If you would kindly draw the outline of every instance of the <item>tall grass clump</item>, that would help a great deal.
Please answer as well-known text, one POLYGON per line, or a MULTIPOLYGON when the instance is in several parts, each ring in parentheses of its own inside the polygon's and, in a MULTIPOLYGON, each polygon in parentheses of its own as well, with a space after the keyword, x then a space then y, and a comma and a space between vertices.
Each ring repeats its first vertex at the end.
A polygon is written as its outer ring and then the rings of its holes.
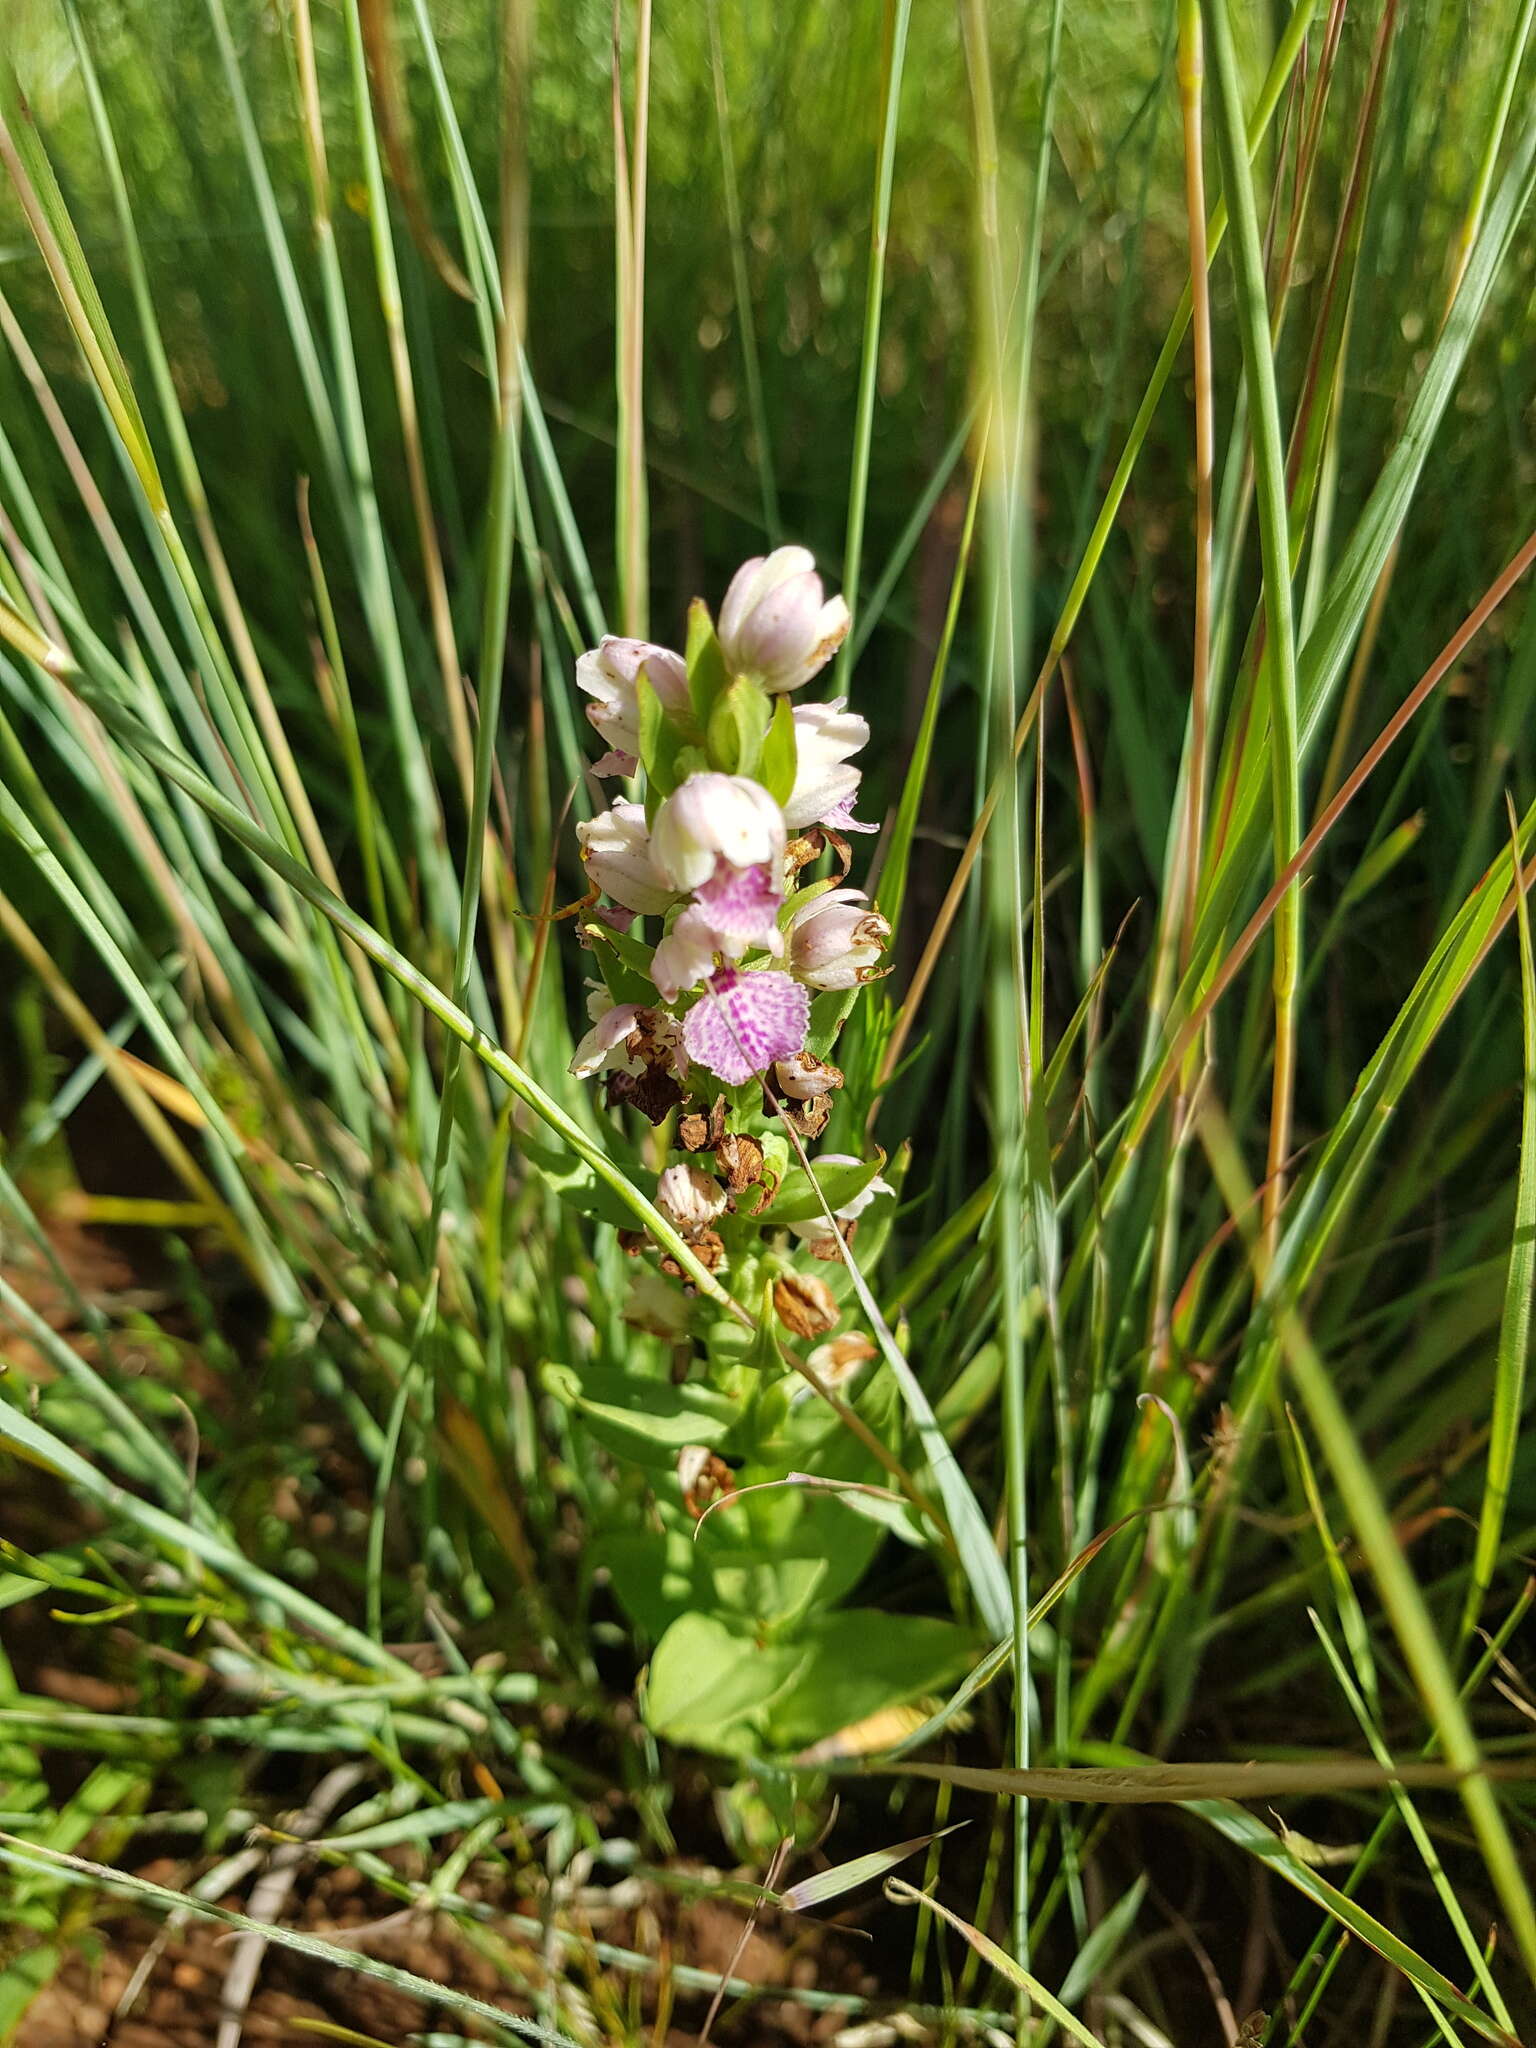
POLYGON ((30 0, 9 18, 0 120, 0 937, 5 949, 0 1581, 0 2040, 125 1917, 230 1927, 226 2048, 269 1944, 341 1987, 362 1972, 436 2011, 434 2039, 745 2037, 751 1923, 803 1954, 783 2025, 1097 2042, 1520 2040, 1536 2025, 1530 1556, 1536 1496, 1526 1372, 1536 1223, 1536 994, 1527 893, 1536 856, 1532 0, 936 4, 533 8, 519 0, 30 0), (325 1928, 334 1871, 439 1946, 435 1976, 325 1928), (690 1948, 700 1898, 742 1923, 728 1967, 690 1948))

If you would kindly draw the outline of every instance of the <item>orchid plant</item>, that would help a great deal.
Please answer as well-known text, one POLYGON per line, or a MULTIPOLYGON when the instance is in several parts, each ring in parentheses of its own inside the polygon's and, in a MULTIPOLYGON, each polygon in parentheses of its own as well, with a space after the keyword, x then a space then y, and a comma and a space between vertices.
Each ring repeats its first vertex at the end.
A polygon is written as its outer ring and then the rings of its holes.
POLYGON ((638 788, 577 828, 591 892, 578 907, 578 931, 597 969, 573 1074, 604 1079, 608 1105, 635 1110, 653 1126, 654 1205, 747 1318, 694 1288, 676 1260, 641 1231, 619 1230, 634 1263, 621 1316, 631 1335, 620 1366, 553 1367, 547 1382, 630 1475, 597 1551, 623 1604, 657 1641, 646 1690, 647 1717, 662 1734, 724 1752, 802 1751, 941 1682, 968 1647, 955 1625, 837 1608, 889 1530, 920 1542, 921 1530, 871 1451, 900 1438, 901 1409, 873 1344, 860 1330, 845 1252, 858 1231, 861 1268, 876 1258, 895 1204, 885 1161, 823 1146, 845 1078, 830 1056, 863 988, 883 973, 890 926, 850 878, 855 837, 878 829, 855 816, 868 723, 843 700, 794 702, 841 645, 851 622, 843 599, 827 597, 808 551, 786 546, 740 567, 715 618, 695 600, 685 651, 612 636, 578 660, 576 679, 605 750, 592 771, 638 788))

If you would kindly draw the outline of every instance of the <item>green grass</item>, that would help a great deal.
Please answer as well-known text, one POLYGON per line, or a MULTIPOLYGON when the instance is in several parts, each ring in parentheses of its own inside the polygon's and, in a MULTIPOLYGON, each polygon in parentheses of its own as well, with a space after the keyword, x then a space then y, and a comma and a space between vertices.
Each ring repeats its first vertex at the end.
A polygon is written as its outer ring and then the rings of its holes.
MULTIPOLYGON (((1536 2022, 1527 1563, 1536 1532, 1529 1382, 1536 1002, 1525 894, 1536 849, 1530 275, 1536 166, 1530 0, 1254 10, 1191 4, 657 10, 603 10, 329 0, 28 0, 12 26, 0 158, 0 943, 6 945, 0 1423, 7 1500, 0 1665, 0 2038, 119 1902, 214 1915, 226 1858, 345 1759, 361 1773, 315 1852, 473 1946, 530 2024, 580 2042, 650 2038, 658 1998, 697 2032, 718 1977, 683 1949, 594 1934, 568 1893, 639 1874, 654 1905, 703 1857, 743 1920, 786 1834, 792 1879, 848 1864, 805 1898, 858 1904, 879 1994, 803 1985, 811 2010, 909 2014, 941 2040, 1014 2025, 1033 2039, 1336 2041, 1522 2038, 1536 2022), (895 1224, 857 1240, 845 1312, 879 1347, 834 1457, 902 1542, 815 1489, 731 1510, 847 1570, 761 1622, 759 1649, 824 1642, 827 1699, 859 1699, 861 1630, 959 1626, 973 1667, 870 1735, 871 1759, 752 1754, 705 1664, 674 1753, 632 1711, 662 1620, 614 1596, 656 1488, 543 1373, 667 1375, 668 1352, 622 1323, 623 1226, 644 1223, 727 1318, 758 1321, 652 1207, 656 1153, 566 1069, 585 1020, 574 821, 594 808, 572 665, 607 624, 681 645, 687 603, 779 539, 806 543, 856 612, 834 679, 874 728, 862 812, 886 819, 875 895, 897 927, 892 966, 847 1026, 835 1149, 879 1143, 902 1180, 895 1224), (144 1298, 99 1297, 64 1254, 74 1216, 112 1224, 144 1298), (34 1683, 37 1633, 119 1685, 122 1708, 68 1706, 34 1683), (1190 206, 1209 212, 1210 289, 1190 289, 1190 206), (1299 1768, 1242 1802, 1225 1766, 1299 1768), (185 1875, 167 1891, 138 1874, 170 1836, 185 1875), (924 1853, 879 1896, 893 1842, 924 1853)), ((699 1642, 718 1642, 706 1584, 732 1516, 714 1515, 688 1552, 699 1642)), ((271 1935, 339 1972, 390 1967, 285 1925, 271 1935)), ((489 2028, 485 2002, 444 1991, 444 2024, 489 2028)))

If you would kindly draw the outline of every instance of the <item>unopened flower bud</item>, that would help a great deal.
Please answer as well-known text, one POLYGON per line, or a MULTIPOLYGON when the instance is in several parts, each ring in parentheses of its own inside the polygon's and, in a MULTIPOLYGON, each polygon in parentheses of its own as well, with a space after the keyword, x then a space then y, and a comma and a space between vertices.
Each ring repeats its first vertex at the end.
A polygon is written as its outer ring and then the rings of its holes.
POLYGON ((661 805, 655 819, 651 850, 660 873, 676 892, 694 891, 712 879, 719 859, 740 870, 769 864, 776 868, 784 856, 786 836, 783 812, 765 787, 748 777, 705 771, 689 776, 661 805))
POLYGON ((890 925, 878 912, 871 910, 862 891, 839 887, 812 898, 792 913, 789 923, 790 962, 793 972, 810 985, 823 990, 850 989, 872 978, 879 970, 880 958, 890 937, 890 925))
POLYGON ((841 596, 826 600, 810 551, 797 547, 781 547, 765 558, 754 558, 743 565, 732 580, 720 610, 717 631, 727 667, 732 674, 751 676, 770 692, 793 691, 821 669, 842 642, 850 625, 848 609, 841 596))
POLYGON ((638 1005, 626 1004, 606 1007, 597 1017, 592 1028, 582 1039, 570 1064, 569 1071, 578 1078, 588 1078, 614 1064, 632 1070, 627 1041, 641 1013, 638 1005))
POLYGON ((583 861, 594 885, 627 909, 642 914, 658 914, 671 906, 677 892, 655 863, 653 842, 646 826, 644 806, 622 800, 591 820, 577 823, 583 861))
POLYGON ((801 1338, 820 1336, 835 1327, 840 1313, 835 1299, 826 1282, 813 1275, 789 1272, 776 1279, 773 1289, 773 1303, 779 1319, 792 1334, 801 1338))
MULTIPOLYGON (((860 1189, 833 1209, 835 1219, 847 1236, 849 1228, 878 1197, 894 1195, 894 1189, 877 1174, 860 1189)), ((825 1216, 819 1215, 814 1218, 793 1222, 787 1227, 808 1244, 813 1256, 834 1260, 841 1260, 840 1242, 831 1233, 825 1216)), ((861 1162, 853 1155, 823 1153, 810 1162, 813 1171, 831 1166, 858 1166, 861 1162)))
POLYGON ((687 1239, 704 1231, 725 1208, 726 1197, 717 1180, 692 1163, 678 1163, 664 1169, 657 1181, 656 1208, 687 1239))
MULTIPOLYGON (((894 1190, 881 1176, 875 1175, 857 1192, 836 1207, 833 1212, 839 1220, 852 1221, 862 1215, 879 1196, 893 1196, 894 1190)), ((830 1166, 855 1166, 862 1163, 853 1155, 824 1153, 811 1163, 813 1170, 830 1166)))

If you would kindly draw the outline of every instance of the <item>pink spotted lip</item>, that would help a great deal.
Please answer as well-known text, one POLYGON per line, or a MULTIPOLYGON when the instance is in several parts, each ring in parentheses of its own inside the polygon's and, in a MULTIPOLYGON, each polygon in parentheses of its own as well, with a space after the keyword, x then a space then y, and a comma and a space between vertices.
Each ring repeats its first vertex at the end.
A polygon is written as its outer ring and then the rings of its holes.
POLYGON ((711 976, 699 1001, 689 1011, 684 1024, 684 1048, 690 1060, 736 1087, 767 1071, 776 1060, 790 1058, 802 1049, 810 1019, 810 992, 788 974, 774 970, 740 971, 728 967, 711 976))

